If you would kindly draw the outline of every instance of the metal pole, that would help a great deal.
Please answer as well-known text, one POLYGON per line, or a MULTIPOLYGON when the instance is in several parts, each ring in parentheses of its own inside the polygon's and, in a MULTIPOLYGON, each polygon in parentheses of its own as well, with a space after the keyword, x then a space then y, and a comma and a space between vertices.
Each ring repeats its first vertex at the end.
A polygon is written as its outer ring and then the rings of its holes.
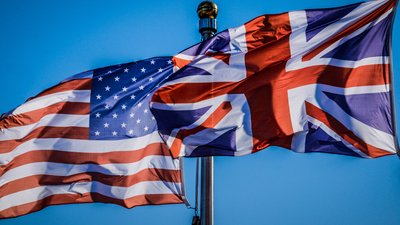
POLYGON ((214 159, 211 155, 211 157, 202 157, 201 160, 201 200, 200 215, 201 225, 214 225, 214 159))
MULTIPOLYGON (((214 159, 211 155, 211 157, 201 157, 201 194, 200 217, 201 225, 214 225, 214 159)), ((210 1, 202 1, 197 8, 197 12, 200 19, 199 24, 199 31, 202 36, 202 42, 214 36, 214 34, 217 30, 217 23, 216 18, 218 13, 218 9, 216 4, 210 1)))

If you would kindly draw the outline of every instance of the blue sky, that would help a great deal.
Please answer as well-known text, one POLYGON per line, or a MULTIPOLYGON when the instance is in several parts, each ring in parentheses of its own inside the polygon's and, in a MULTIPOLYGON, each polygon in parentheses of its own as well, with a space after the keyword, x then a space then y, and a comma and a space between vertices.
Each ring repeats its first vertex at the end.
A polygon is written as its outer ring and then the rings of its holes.
MULTIPOLYGON (((28 98, 72 75, 95 68, 134 61, 156 56, 171 56, 199 41, 197 7, 201 1, 166 1, 156 0, 138 1, 126 0, 106 1, 102 0, 68 1, 8 1, 0 0, 0 97, 0 113, 7 112, 22 103, 28 98)), ((215 157, 215 224, 329 224, 397 224, 400 219, 400 159, 396 156, 388 156, 370 160, 352 157, 328 154, 298 154, 285 149, 273 147, 245 157, 215 157)), ((77 204, 48 207, 38 212, 12 219, 0 220, 0 225, 41 224, 125 224, 190 224, 194 212, 183 205, 146 206, 127 209, 116 205, 96 203, 92 204, 77 204)), ((291 0, 272 1, 250 0, 215 0, 220 10, 217 20, 219 31, 240 25, 262 14, 272 14, 301 9, 336 7, 359 2, 355 0, 322 1, 308 0, 297 1, 291 0)), ((397 119, 400 112, 400 42, 400 24, 396 18, 393 35, 393 51, 395 98, 397 119)), ((195 159, 185 159, 185 176, 189 201, 194 204, 194 189, 195 159)))

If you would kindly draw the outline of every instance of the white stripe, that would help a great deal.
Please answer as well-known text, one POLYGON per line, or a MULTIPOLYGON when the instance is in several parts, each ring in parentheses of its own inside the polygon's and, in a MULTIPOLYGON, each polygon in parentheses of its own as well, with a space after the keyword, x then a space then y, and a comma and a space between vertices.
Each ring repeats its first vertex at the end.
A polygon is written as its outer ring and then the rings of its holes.
MULTIPOLYGON (((195 56, 183 54, 184 53, 179 53, 173 57, 176 58, 189 61, 192 61, 196 58, 194 57, 198 57, 198 55, 195 56)), ((192 46, 194 47, 198 47, 198 45, 196 46, 192 46)))
POLYGON ((295 61, 291 61, 291 66, 286 68, 287 71, 300 69, 314 66, 323 65, 328 65, 346 68, 357 68, 362 66, 371 65, 377 65, 388 64, 389 62, 389 57, 383 56, 381 57, 374 57, 364 58, 357 61, 347 60, 343 60, 331 58, 313 58, 312 60, 303 62, 302 59, 298 59, 295 61), (295 65, 296 63, 296 67, 291 67, 295 65))
POLYGON ((28 125, 3 129, 0 133, 0 141, 19 139, 21 139, 37 128, 45 126, 64 127, 71 127, 72 124, 75 127, 89 127, 89 119, 90 119, 89 115, 78 115, 56 114, 45 115, 40 121, 36 123, 28 125))
POLYGON ((137 162, 131 163, 119 163, 98 165, 94 164, 83 164, 79 165, 59 163, 43 162, 32 163, 23 165, 10 170, 3 174, 0 178, 0 187, 10 182, 30 176, 39 175, 69 176, 71 175, 90 172, 96 172, 108 175, 112 175, 127 176, 135 174, 145 169, 151 168, 164 169, 179 170, 179 160, 173 160, 171 156, 162 156, 150 155, 152 156, 147 156, 137 162))
POLYGON ((0 154, 0 165, 4 165, 10 162, 15 156, 21 155, 30 151, 41 150, 56 150, 70 152, 95 153, 103 153, 117 151, 132 151, 142 149, 148 145, 154 143, 158 143, 163 142, 158 132, 154 130, 154 132, 148 135, 142 137, 119 140, 79 140, 73 139, 53 138, 33 139, 23 143, 16 147, 13 151, 6 153, 0 154))
POLYGON ((35 98, 21 105, 12 111, 9 115, 16 115, 36 110, 47 107, 54 104, 62 102, 78 102, 89 103, 90 101, 90 95, 91 91, 89 90, 70 90, 72 91, 67 91, 46 95, 41 97, 35 98))
POLYGON ((138 183, 129 187, 120 187, 107 185, 94 181, 89 182, 80 182, 69 185, 51 186, 42 186, 22 191, 8 195, 0 199, 0 211, 4 210, 8 208, 40 200, 52 195, 59 194, 82 194, 94 192, 110 197, 118 199, 126 199, 140 195, 151 194, 180 194, 180 184, 160 181, 147 181, 138 183))

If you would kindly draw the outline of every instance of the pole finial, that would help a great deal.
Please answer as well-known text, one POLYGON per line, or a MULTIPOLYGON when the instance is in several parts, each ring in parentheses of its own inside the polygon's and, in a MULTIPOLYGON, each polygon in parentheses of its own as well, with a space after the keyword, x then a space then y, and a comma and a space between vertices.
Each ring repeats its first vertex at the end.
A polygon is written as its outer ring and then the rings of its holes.
POLYGON ((217 17, 218 13, 218 8, 216 4, 214 2, 210 1, 204 1, 200 3, 197 9, 197 12, 200 19, 207 18, 215 19, 217 17))
POLYGON ((213 2, 209 1, 204 1, 199 4, 199 5, 197 9, 197 12, 200 19, 199 24, 199 31, 202 35, 202 40, 206 40, 212 37, 217 31, 217 22, 216 18, 218 14, 218 9, 217 5, 213 2))

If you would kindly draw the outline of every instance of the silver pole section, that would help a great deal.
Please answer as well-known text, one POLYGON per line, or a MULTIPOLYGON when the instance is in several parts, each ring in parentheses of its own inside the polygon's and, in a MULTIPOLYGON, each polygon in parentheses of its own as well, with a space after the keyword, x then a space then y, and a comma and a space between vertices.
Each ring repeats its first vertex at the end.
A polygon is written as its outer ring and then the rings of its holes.
POLYGON ((202 157, 201 160, 201 200, 200 215, 201 225, 214 225, 214 159, 211 155, 210 157, 202 157))
MULTIPOLYGON (((214 225, 214 159, 211 155, 211 157, 201 157, 201 194, 200 217, 201 225, 214 225)), ((217 23, 216 19, 218 12, 218 8, 216 4, 210 1, 202 1, 197 8, 197 12, 200 19, 199 24, 199 31, 202 36, 202 42, 214 36, 214 33, 217 32, 217 23)))

